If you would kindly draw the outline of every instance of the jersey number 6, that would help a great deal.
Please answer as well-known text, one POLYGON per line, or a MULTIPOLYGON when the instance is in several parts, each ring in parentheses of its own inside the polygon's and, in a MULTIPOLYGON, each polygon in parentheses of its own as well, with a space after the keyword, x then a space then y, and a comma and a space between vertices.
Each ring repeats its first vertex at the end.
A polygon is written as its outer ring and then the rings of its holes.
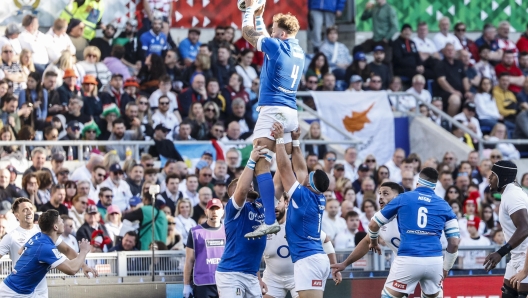
POLYGON ((298 65, 294 65, 292 71, 291 78, 293 79, 292 83, 291 88, 293 88, 295 84, 298 77, 299 69, 300 67, 298 65))
POLYGON ((427 215, 428 211, 427 208, 423 207, 421 207, 418 209, 417 226, 421 228, 425 228, 427 224, 427 215))

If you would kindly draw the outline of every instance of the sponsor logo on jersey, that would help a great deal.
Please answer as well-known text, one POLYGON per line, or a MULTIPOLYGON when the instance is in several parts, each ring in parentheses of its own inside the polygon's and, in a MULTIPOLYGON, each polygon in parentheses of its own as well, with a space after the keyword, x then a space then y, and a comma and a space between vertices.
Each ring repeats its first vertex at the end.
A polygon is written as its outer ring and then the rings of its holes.
POLYGON ((53 250, 52 248, 52 251, 58 259, 59 258, 61 257, 61 253, 57 250, 59 249, 54 248, 53 250))
POLYGON ((406 233, 410 234, 425 235, 432 236, 436 235, 435 233, 426 231, 416 230, 407 230, 406 233))
POLYGON ((418 199, 419 200, 425 201, 429 203, 431 202, 431 199, 427 197, 423 196, 419 196, 418 199))
POLYGON ((254 202, 255 207, 258 208, 263 208, 263 205, 259 202, 254 202))
POLYGON ((206 259, 206 264, 208 265, 212 264, 215 265, 219 264, 219 263, 221 259, 222 258, 210 258, 206 259))
POLYGON ((208 239, 210 240, 206 240, 206 246, 209 247, 216 247, 225 246, 225 239, 208 239))
POLYGON ((322 280, 312 280, 312 287, 322 287, 322 280))
POLYGON ((393 287, 394 287, 398 289, 405 290, 407 286, 407 284, 401 283, 397 281, 393 281, 393 287))

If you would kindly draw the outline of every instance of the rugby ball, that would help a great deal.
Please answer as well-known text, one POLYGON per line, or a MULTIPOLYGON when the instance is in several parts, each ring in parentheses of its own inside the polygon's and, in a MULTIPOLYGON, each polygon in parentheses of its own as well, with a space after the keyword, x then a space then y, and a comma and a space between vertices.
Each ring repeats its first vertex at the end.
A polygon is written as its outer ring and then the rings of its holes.
MULTIPOLYGON (((237 0, 238 9, 242 11, 245 11, 246 9, 246 4, 245 0, 237 0)), ((254 6, 256 7, 255 10, 265 4, 265 0, 255 0, 254 6)))

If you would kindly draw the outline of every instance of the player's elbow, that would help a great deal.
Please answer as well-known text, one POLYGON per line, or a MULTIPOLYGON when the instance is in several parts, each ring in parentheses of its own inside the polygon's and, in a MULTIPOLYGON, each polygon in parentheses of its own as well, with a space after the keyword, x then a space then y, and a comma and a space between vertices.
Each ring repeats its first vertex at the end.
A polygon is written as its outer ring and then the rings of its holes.
POLYGON ((458 251, 459 244, 460 242, 460 238, 456 237, 452 237, 448 239, 448 242, 447 251, 451 253, 458 251))

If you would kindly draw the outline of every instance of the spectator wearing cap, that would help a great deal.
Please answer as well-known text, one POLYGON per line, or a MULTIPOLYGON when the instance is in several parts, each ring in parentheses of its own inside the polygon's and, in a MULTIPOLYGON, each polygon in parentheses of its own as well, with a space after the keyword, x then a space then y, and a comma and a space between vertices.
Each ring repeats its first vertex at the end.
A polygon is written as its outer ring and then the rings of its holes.
POLYGON ((101 115, 99 120, 98 125, 101 129, 101 134, 98 139, 101 140, 108 140, 111 134, 113 129, 112 125, 115 120, 121 116, 121 113, 119 109, 116 104, 112 103, 113 104, 103 105, 103 111, 101 115))
POLYGON ((100 59, 103 60, 111 55, 112 47, 112 41, 114 37, 116 32, 116 28, 114 24, 110 24, 106 25, 103 31, 103 36, 101 37, 97 37, 93 38, 90 42, 90 46, 94 46, 100 49, 101 53, 101 55, 100 59))
POLYGON ((19 39, 22 49, 28 49, 32 54, 32 58, 36 71, 41 75, 49 62, 50 62, 47 49, 51 47, 51 38, 47 35, 39 31, 39 21, 37 16, 29 14, 30 15, 25 15, 22 21, 22 25, 24 29, 20 34, 19 39))
POLYGON ((186 245, 186 258, 184 269, 184 295, 188 295, 191 293, 196 297, 218 297, 218 292, 216 286, 215 275, 217 262, 211 263, 207 260, 220 260, 223 254, 225 247, 225 228, 222 222, 224 211, 223 205, 220 199, 214 198, 207 203, 205 213, 207 220, 202 224, 196 226, 190 229, 186 245), (208 245, 214 240, 215 245, 208 245))
POLYGON ((199 223, 201 218, 205 215, 205 210, 208 203, 213 198, 212 193, 213 195, 212 189, 208 187, 203 187, 199 190, 198 195, 199 193, 198 200, 198 204, 193 207, 193 212, 192 219, 197 223, 199 223))
POLYGON ((102 102, 98 95, 98 91, 96 78, 92 75, 87 75, 83 77, 82 88, 83 103, 82 114, 87 115, 93 118, 93 119, 97 119, 102 112, 102 102))
POLYGON ((474 116, 476 116, 476 107, 475 103, 471 102, 466 102, 463 107, 462 112, 454 116, 454 119, 459 121, 463 124, 469 127, 470 125, 474 127, 475 133, 480 137, 482 137, 482 133, 478 119, 474 116))
POLYGON ((160 123, 160 124, 156 125, 154 129, 153 140, 155 144, 152 146, 150 146, 148 153, 155 158, 159 157, 160 155, 168 159, 179 161, 184 161, 180 154, 175 147, 173 142, 167 139, 167 135, 171 132, 171 129, 167 128, 164 124, 160 123))
POLYGON ((29 173, 40 171, 46 171, 50 173, 51 176, 51 170, 45 167, 44 166, 47 157, 46 154, 45 149, 40 147, 36 147, 31 153, 31 155, 32 165, 24 172, 23 176, 24 176, 29 173))
POLYGON ((120 210, 119 206, 115 205, 112 205, 114 196, 112 189, 104 186, 100 188, 98 194, 98 200, 97 205, 98 211, 101 215, 102 219, 106 219, 107 211, 107 210, 110 206, 114 206, 119 210, 120 210))
POLYGON ((22 48, 21 46, 18 38, 21 31, 19 24, 15 23, 11 23, 6 26, 5 31, 5 35, 0 37, 0 48, 4 46, 5 44, 9 44, 11 45, 15 55, 16 56, 20 55, 22 48))
POLYGON ((111 204, 117 205, 122 212, 129 208, 129 201, 132 196, 129 185, 123 180, 124 173, 120 165, 117 163, 110 166, 109 171, 109 177, 99 185, 101 190, 105 187, 109 188, 112 192, 114 196, 111 204))
MULTIPOLYGON (((82 125, 79 121, 75 120, 72 120, 68 122, 66 130, 67 134, 62 138, 59 140, 67 140, 76 141, 80 140, 82 125)), ((71 147, 72 149, 73 155, 73 159, 77 160, 78 158, 78 146, 64 146, 64 150, 65 152, 69 152, 69 148, 71 147)))
POLYGON ((67 51, 70 53, 70 57, 76 53, 76 49, 71 40, 66 33, 68 25, 67 21, 59 18, 54 21, 53 25, 46 34, 50 37, 50 47, 48 48, 48 52, 49 60, 54 63, 56 61, 60 58, 63 51, 67 51))
POLYGON ((124 93, 121 96, 121 102, 120 102, 122 106, 120 109, 122 114, 124 114, 125 113, 126 105, 131 102, 135 102, 135 103, 139 104, 139 102, 137 102, 140 97, 138 97, 138 92, 140 87, 139 84, 135 78, 130 77, 124 81, 123 88, 124 93))
POLYGON ((347 90, 344 91, 355 92, 363 92, 362 87, 363 82, 362 78, 358 75, 352 75, 352 77, 350 79, 350 84, 347 90))
POLYGON ((458 52, 463 49, 462 45, 460 43, 459 39, 453 34, 449 33, 450 27, 450 21, 448 17, 443 17, 438 21, 439 32, 434 36, 433 41, 435 44, 437 52, 441 52, 445 48, 448 43, 454 46, 454 50, 458 52))
POLYGON ((226 180, 215 180, 214 183, 213 192, 214 197, 220 198, 219 199, 223 202, 227 202, 229 199, 229 197, 227 193, 227 186, 228 184, 226 180))
POLYGON ((122 107, 121 99, 124 92, 123 89, 123 76, 118 73, 113 73, 111 77, 109 84, 104 86, 101 90, 100 97, 104 105, 113 103, 117 105, 118 107, 122 107))
POLYGON ((201 32, 198 28, 190 28, 188 31, 188 37, 181 41, 178 48, 179 50, 180 57, 184 62, 184 64, 188 67, 194 62, 198 53, 201 44, 199 40, 201 32))
POLYGON ((26 82, 27 78, 24 74, 21 65, 15 59, 13 47, 9 44, 6 44, 1 47, 2 53, 1 52, 2 63, 1 67, 2 72, 0 72, 1 77, 3 78, 5 77, 13 83, 12 92, 13 94, 17 94, 26 87, 26 82))
POLYGON ((77 82, 78 76, 76 72, 73 69, 69 68, 64 70, 63 81, 62 85, 56 89, 59 95, 60 104, 63 106, 67 106, 70 99, 76 96, 80 96, 80 91, 77 86, 77 82))
MULTIPOLYGON (((113 141, 119 141, 121 140, 126 141, 141 140, 143 137, 141 130, 141 123, 132 122, 131 130, 127 130, 123 119, 119 118, 112 122, 112 133, 108 139, 108 140, 113 141)), ((107 151, 115 150, 122 161, 126 159, 126 147, 128 146, 122 145, 107 145, 107 151)))
MULTIPOLYGON (((98 209, 95 205, 89 205, 85 213, 84 218, 84 222, 79 228, 76 233, 77 242, 83 239, 92 239, 92 233, 98 230, 102 231, 104 237, 109 237, 108 231, 105 226, 101 224, 101 216, 98 209)), ((112 248, 112 243, 108 246, 112 248)))
POLYGON ((58 177, 60 172, 63 167, 65 156, 63 153, 55 153, 51 155, 51 170, 53 181, 54 184, 58 184, 58 177))
POLYGON ((409 24, 404 24, 402 27, 401 32, 397 39, 393 43, 393 65, 394 75, 402 77, 402 80, 409 82, 416 74, 425 74, 425 69, 423 65, 423 60, 421 59, 419 49, 414 41, 411 39, 412 29, 409 24))
POLYGON ((352 183, 352 187, 353 187, 355 192, 358 193, 362 191, 361 187, 363 180, 370 177, 370 168, 365 164, 361 164, 358 168, 357 175, 358 173, 358 178, 352 183))
POLYGON ((39 210, 41 212, 45 212, 48 210, 54 210, 58 211, 60 215, 68 215, 69 213, 68 209, 63 203, 65 199, 66 195, 64 187, 60 185, 56 185, 52 187, 51 192, 51 196, 50 201, 40 207, 39 210))
POLYGON ((374 60, 368 64, 369 67, 372 72, 380 76, 382 80, 382 89, 387 89, 392 78, 392 72, 390 68, 384 62, 385 58, 385 54, 384 47, 379 45, 373 48, 373 52, 374 60))
POLYGON ((133 222, 138 220, 140 225, 139 232, 139 240, 141 244, 141 250, 148 250, 153 238, 156 241, 166 242, 168 231, 167 219, 164 212, 156 208, 153 209, 151 195, 147 193, 142 196, 143 206, 133 211, 124 214, 123 219, 133 222), (152 226, 151 224, 154 220, 154 235, 152 235, 152 226), (154 218, 151 217, 154 213, 154 218))
POLYGON ((362 52, 359 51, 354 54, 354 58, 352 64, 346 69, 345 78, 346 81, 350 81, 351 75, 359 75, 363 80, 365 87, 370 80, 371 72, 367 62, 366 55, 362 52))
POLYGON ((23 173, 19 172, 18 171, 13 165, 8 165, 6 168, 10 173, 9 185, 10 187, 14 187, 15 190, 20 193, 23 190, 20 188, 16 185, 16 181, 18 174, 22 174, 23 173))
POLYGON ((165 183, 166 187, 165 191, 157 195, 156 205, 155 203, 156 208, 161 209, 165 206, 169 207, 171 211, 171 215, 174 215, 176 210, 176 206, 179 200, 183 198, 183 194, 179 191, 179 187, 180 179, 177 174, 170 174, 165 179, 165 183))
POLYGON ((319 51, 325 55, 328 59, 329 66, 338 79, 342 79, 344 76, 346 68, 352 63, 352 58, 349 49, 342 43, 338 42, 338 32, 337 27, 332 26, 328 26, 326 30, 326 39, 319 48, 319 51))
POLYGON ((515 62, 516 56, 516 52, 509 50, 504 50, 501 62, 495 66, 495 73, 500 75, 502 73, 508 73, 510 79, 509 90, 516 94, 520 92, 524 83, 526 79, 521 70, 517 66, 515 62))
POLYGON ((93 75, 98 81, 98 87, 106 86, 110 80, 111 74, 105 64, 101 62, 101 52, 98 47, 89 46, 84 49, 83 54, 84 57, 82 61, 77 62, 76 67, 78 66, 81 77, 85 75, 93 75))
POLYGON ((136 196, 141 195, 141 191, 143 186, 144 180, 144 167, 140 164, 136 164, 128 171, 126 180, 125 180, 128 184, 130 188, 132 194, 136 196))
POLYGON ((89 45, 88 40, 84 38, 83 34, 84 34, 85 25, 79 20, 75 18, 71 18, 69 22, 66 32, 74 45, 76 49, 76 53, 75 54, 77 61, 81 61, 83 58, 83 53, 85 48, 89 45))
POLYGON ((133 196, 129 201, 130 207, 129 211, 133 211, 138 209, 142 204, 142 202, 141 198, 137 196, 133 196))

